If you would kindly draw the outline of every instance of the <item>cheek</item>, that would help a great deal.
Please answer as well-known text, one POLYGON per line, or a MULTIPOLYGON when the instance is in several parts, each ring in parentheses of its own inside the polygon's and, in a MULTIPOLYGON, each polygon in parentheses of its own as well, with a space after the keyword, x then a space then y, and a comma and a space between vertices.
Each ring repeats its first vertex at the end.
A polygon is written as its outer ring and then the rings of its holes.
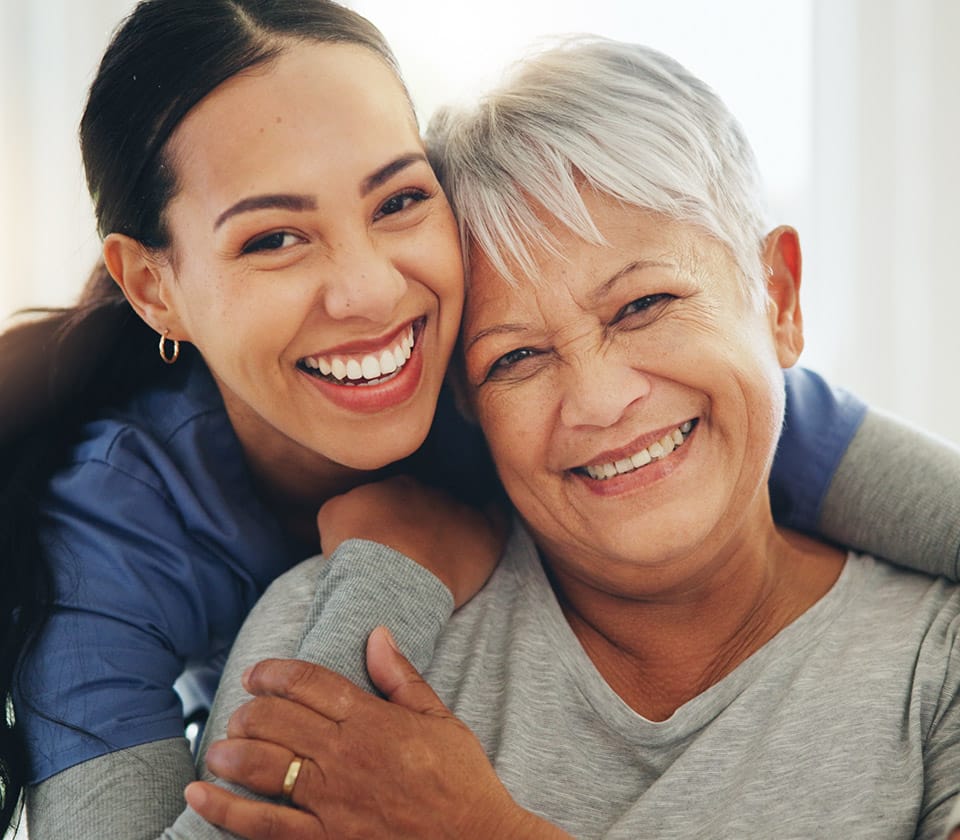
POLYGON ((456 227, 451 214, 449 218, 439 215, 424 225, 415 236, 410 236, 399 244, 394 256, 398 267, 406 276, 415 278, 426 286, 446 303, 455 303, 458 308, 458 319, 464 296, 463 266, 456 227))
POLYGON ((506 482, 511 475, 519 474, 528 477, 538 471, 544 464, 549 445, 550 429, 546 418, 551 414, 535 389, 522 386, 515 386, 495 392, 481 393, 481 397, 475 402, 477 417, 486 438, 498 470, 506 482))

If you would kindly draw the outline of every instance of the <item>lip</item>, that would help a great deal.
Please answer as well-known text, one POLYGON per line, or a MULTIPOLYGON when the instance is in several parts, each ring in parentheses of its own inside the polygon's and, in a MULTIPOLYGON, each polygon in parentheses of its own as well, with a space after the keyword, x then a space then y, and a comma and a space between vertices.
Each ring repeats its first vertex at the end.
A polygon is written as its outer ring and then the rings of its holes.
POLYGON ((682 419, 678 423, 665 426, 658 430, 650 432, 638 437, 630 443, 622 447, 601 452, 592 456, 586 461, 575 465, 574 469, 599 464, 618 461, 648 447, 663 438, 667 434, 678 428, 685 422, 693 422, 696 426, 697 416, 682 419))
POLYGON ((395 343, 403 333, 413 324, 415 332, 422 331, 426 317, 421 315, 420 317, 406 321, 390 333, 378 338, 366 339, 349 342, 306 355, 300 358, 312 358, 324 356, 347 355, 360 355, 379 352, 395 343))
MULTIPOLYGON (((409 360, 396 374, 386 381, 378 384, 364 385, 339 384, 315 377, 297 367, 297 371, 307 382, 333 404, 348 411, 365 414, 372 414, 393 409, 407 402, 418 392, 424 369, 424 346, 427 342, 426 318, 421 318, 413 321, 414 335, 414 345, 409 360)), ((340 345, 324 354, 357 354, 379 350, 386 346, 411 325, 409 321, 383 339, 366 340, 340 345)))
MULTIPOLYGON (((595 479, 580 470, 584 465, 568 470, 567 475, 581 484, 587 491, 596 496, 616 496, 640 490, 662 481, 682 467, 691 454, 696 444, 697 432, 700 426, 699 417, 686 418, 695 424, 682 443, 666 457, 655 460, 637 470, 602 480, 595 479)), ((671 425, 639 437, 628 446, 600 453, 587 462, 592 465, 616 461, 647 448, 687 420, 683 420, 675 426, 671 425)))

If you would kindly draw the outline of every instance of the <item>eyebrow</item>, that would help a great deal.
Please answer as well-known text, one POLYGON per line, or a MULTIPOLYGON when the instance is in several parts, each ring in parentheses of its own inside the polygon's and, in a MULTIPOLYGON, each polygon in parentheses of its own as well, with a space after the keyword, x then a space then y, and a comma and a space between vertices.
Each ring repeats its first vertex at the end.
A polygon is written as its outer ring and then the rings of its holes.
MULTIPOLYGON (((214 224, 215 231, 231 217, 241 213, 264 209, 284 209, 296 212, 304 212, 316 209, 317 205, 313 197, 302 194, 265 194, 245 198, 232 205, 218 216, 214 224)), ((412 153, 402 156, 388 163, 361 181, 360 192, 361 197, 365 196, 387 181, 397 173, 418 162, 428 163, 426 156, 422 153, 412 153)))
POLYGON ((214 224, 214 230, 218 229, 224 222, 235 215, 256 210, 277 208, 300 212, 304 212, 316 209, 316 201, 310 195, 288 194, 265 194, 245 198, 239 201, 221 213, 217 218, 214 224))
POLYGON ((517 334, 527 331, 528 327, 522 324, 515 324, 507 323, 505 324, 498 324, 484 329, 480 331, 467 342, 463 349, 464 355, 479 341, 491 336, 508 335, 517 334))
POLYGON ((674 264, 660 260, 638 259, 628 264, 619 270, 590 294, 589 298, 592 302, 596 303, 603 299, 625 276, 636 271, 640 271, 652 268, 677 268, 674 264))
POLYGON ((363 180, 360 190, 360 195, 365 196, 387 181, 397 173, 418 162, 428 163, 426 156, 422 153, 411 153, 399 157, 385 165, 363 180))
MULTIPOLYGON (((638 259, 626 265, 605 281, 596 289, 589 293, 589 299, 594 303, 601 301, 615 286, 619 281, 632 272, 653 268, 675 268, 674 264, 658 260, 638 259)), ((491 326, 480 331, 465 344, 463 352, 467 353, 474 344, 483 339, 491 336, 512 335, 524 332, 529 328, 525 325, 518 323, 505 323, 491 326)))

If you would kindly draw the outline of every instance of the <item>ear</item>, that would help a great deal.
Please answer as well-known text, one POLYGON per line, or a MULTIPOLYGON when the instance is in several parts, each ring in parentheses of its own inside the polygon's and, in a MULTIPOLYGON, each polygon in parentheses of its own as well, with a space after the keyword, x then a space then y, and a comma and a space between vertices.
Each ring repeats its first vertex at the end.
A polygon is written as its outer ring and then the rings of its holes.
POLYGON ((766 236, 763 252, 763 261, 768 273, 767 283, 768 315, 780 365, 784 368, 791 367, 798 360, 804 345, 802 315, 799 298, 801 279, 801 254, 798 234, 792 227, 780 226, 766 236))
POLYGON ((165 293, 164 274, 170 274, 170 267, 160 261, 139 241, 123 234, 111 233, 105 239, 103 245, 103 256, 106 267, 132 307, 147 324, 161 335, 168 331, 170 339, 184 339, 180 322, 165 293))

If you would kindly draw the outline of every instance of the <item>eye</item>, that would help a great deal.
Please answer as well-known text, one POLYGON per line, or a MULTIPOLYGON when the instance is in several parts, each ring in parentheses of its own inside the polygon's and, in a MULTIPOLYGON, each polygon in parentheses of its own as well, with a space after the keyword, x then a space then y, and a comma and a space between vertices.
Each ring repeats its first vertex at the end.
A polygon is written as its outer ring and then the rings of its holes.
POLYGON ((247 254, 269 251, 275 251, 293 245, 301 239, 293 233, 282 231, 278 231, 251 240, 243 246, 242 253, 247 254))
POLYGON ((376 219, 395 214, 407 209, 413 204, 422 202, 432 197, 426 192, 419 189, 410 189, 392 196, 385 201, 380 207, 374 217, 376 219))
POLYGON ((499 375, 508 373, 515 369, 523 361, 539 355, 539 351, 528 347, 523 347, 511 351, 498 358, 489 368, 484 381, 494 378, 499 375))
POLYGON ((657 294, 647 295, 632 301, 620 309, 617 313, 614 319, 614 324, 636 314, 651 314, 651 310, 656 310, 661 306, 670 300, 674 299, 674 296, 666 293, 659 293, 657 294))

